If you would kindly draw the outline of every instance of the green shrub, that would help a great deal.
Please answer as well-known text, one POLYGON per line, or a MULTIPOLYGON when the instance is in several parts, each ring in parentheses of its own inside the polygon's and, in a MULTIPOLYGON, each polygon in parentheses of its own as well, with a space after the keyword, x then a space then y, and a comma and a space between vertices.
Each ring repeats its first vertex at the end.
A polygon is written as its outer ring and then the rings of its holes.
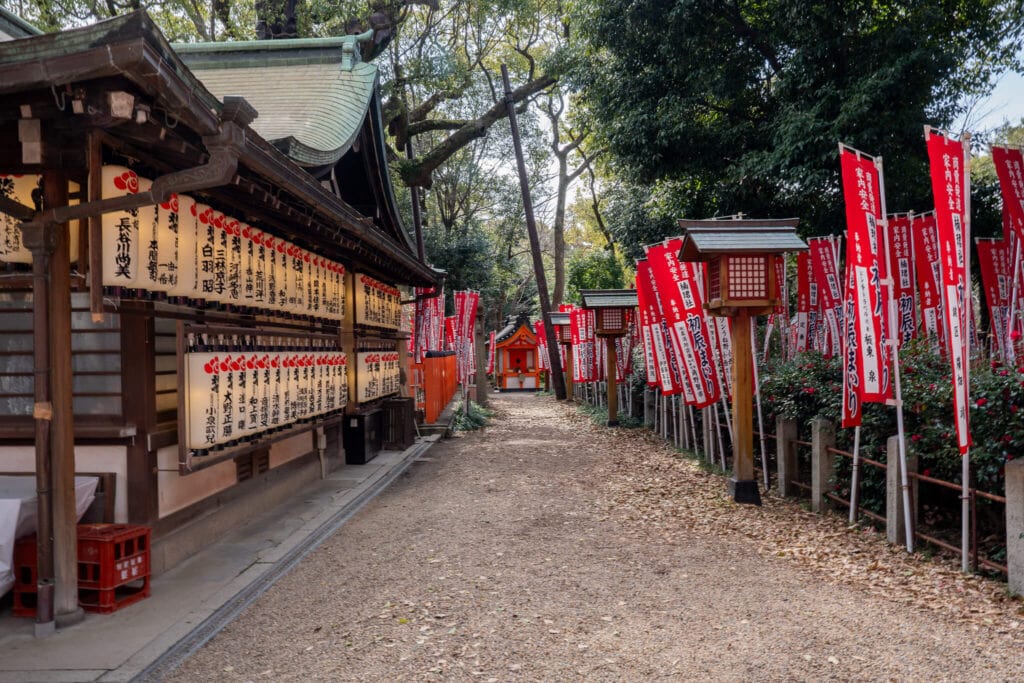
POLYGON ((490 419, 494 415, 493 411, 484 408, 470 399, 469 404, 469 411, 467 412, 462 402, 457 403, 454 409, 454 416, 452 427, 453 431, 473 431, 486 426, 490 419))

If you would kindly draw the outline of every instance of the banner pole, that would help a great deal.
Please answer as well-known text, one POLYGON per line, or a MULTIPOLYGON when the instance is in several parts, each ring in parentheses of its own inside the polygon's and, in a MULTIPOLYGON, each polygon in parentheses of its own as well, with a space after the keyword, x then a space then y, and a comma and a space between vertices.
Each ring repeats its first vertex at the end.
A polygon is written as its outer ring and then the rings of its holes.
POLYGON ((1020 278, 1022 250, 1021 240, 1018 236, 1017 241, 1014 260, 1012 293, 1010 298, 1007 324, 1005 358, 1006 362, 1012 364, 1016 364, 1016 350, 1011 335, 1015 328, 1014 319, 1017 313, 1016 308, 1017 299, 1019 294, 1019 282, 1020 278))
POLYGON ((860 448, 860 439, 861 425, 855 426, 853 456, 849 518, 850 525, 856 524, 858 519, 859 498, 860 448))
MULTIPOLYGON (((964 318, 969 325, 973 319, 973 306, 970 251, 971 239, 971 154, 970 147, 971 137, 970 133, 965 133, 960 140, 964 151, 964 259, 966 296, 964 301, 965 311, 964 318)), ((970 569, 970 440, 968 436, 968 446, 962 460, 962 514, 961 535, 962 572, 968 573, 970 569)), ((970 383, 971 334, 965 340, 966 349, 965 378, 966 385, 965 396, 969 405, 970 383)))
MULTIPOLYGON (((758 364, 756 349, 757 343, 756 320, 754 316, 750 316, 751 335, 754 393, 756 401, 758 423, 758 430, 760 438, 761 458, 764 484, 766 492, 770 487, 770 478, 766 453, 766 440, 764 430, 762 406, 760 391, 758 364)), ((767 346, 767 336, 766 338, 766 348, 767 346)))
POLYGON ((879 175, 879 188, 883 231, 881 243, 883 253, 879 256, 886 259, 886 277, 882 284, 883 290, 887 290, 889 336, 886 341, 892 350, 895 404, 897 421, 901 489, 906 531, 906 548, 908 553, 914 552, 914 521, 911 510, 909 479, 907 464, 899 354, 899 339, 893 332, 896 328, 897 314, 896 303, 892 295, 893 282, 890 262, 888 258, 888 216, 886 210, 886 200, 883 161, 881 155, 875 159, 879 175))

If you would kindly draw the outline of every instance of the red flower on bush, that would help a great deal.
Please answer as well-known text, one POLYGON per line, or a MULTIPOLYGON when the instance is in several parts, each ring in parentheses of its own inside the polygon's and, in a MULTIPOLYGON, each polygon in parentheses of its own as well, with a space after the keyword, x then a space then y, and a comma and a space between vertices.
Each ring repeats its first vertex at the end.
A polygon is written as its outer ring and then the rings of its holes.
POLYGON ((987 404, 987 398, 983 397, 976 399, 976 405, 977 407, 981 407, 987 404))
POLYGON ((922 435, 918 434, 914 434, 910 437, 913 442, 917 442, 921 440, 923 438, 922 435))
POLYGON ((931 472, 930 468, 925 468, 921 473, 922 475, 927 477, 931 476, 931 472))
POLYGON ((814 387, 806 387, 803 389, 804 393, 805 393, 809 395, 813 395, 816 391, 814 387))

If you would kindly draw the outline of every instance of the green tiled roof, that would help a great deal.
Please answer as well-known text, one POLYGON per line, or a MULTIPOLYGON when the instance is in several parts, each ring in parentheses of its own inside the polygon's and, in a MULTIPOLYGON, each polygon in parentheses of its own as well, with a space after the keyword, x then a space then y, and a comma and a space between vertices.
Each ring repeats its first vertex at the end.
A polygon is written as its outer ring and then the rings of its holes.
POLYGON ((309 166, 321 166, 334 163, 350 148, 361 128, 377 86, 378 71, 375 64, 356 61, 349 70, 342 67, 342 50, 338 38, 326 41, 261 41, 233 44, 233 50, 226 49, 223 43, 177 46, 180 56, 208 90, 220 99, 232 94, 243 97, 258 111, 259 116, 251 125, 254 130, 298 163, 309 166), (265 44, 279 43, 295 43, 290 50, 266 49, 265 44))
POLYGON ((40 30, 17 15, 0 6, 0 40, 23 38, 43 34, 40 30))

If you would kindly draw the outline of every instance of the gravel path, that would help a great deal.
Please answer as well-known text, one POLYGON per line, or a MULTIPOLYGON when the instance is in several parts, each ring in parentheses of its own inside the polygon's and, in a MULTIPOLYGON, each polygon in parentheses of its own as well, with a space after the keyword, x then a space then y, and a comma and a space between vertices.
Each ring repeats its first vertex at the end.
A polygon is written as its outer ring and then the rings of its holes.
POLYGON ((178 670, 170 680, 491 681, 812 680, 1022 680, 1024 663, 1017 627, 1022 605, 1005 599, 991 582, 959 578, 953 569, 916 558, 906 560, 872 534, 848 529, 837 519, 809 515, 797 505, 767 499, 764 508, 737 507, 724 496, 724 479, 705 473, 643 431, 601 429, 549 397, 514 395, 495 398, 499 414, 488 429, 440 443, 418 464, 178 670), (930 585, 913 592, 898 589, 909 572, 930 585), (954 609, 966 594, 974 607, 954 609), (830 550, 851 540, 853 551, 830 550))

